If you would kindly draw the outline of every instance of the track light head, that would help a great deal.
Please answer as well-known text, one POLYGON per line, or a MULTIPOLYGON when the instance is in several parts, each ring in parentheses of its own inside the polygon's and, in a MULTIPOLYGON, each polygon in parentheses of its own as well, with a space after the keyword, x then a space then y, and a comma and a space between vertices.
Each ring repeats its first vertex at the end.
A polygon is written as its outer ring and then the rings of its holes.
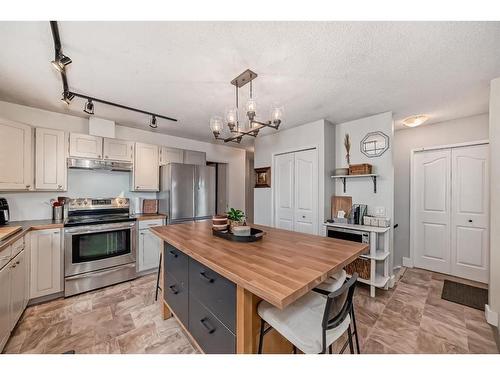
POLYGON ((155 115, 152 115, 151 120, 149 126, 154 129, 158 128, 157 127, 157 120, 155 115))
POLYGON ((72 63, 72 61, 69 57, 62 54, 60 54, 55 60, 51 61, 51 63, 56 70, 60 72, 64 71, 66 66, 72 63))
POLYGON ((73 93, 69 92, 63 92, 61 100, 67 104, 68 105, 69 105, 75 96, 73 93))
POLYGON ((94 105, 91 99, 87 99, 89 100, 85 103, 84 109, 83 111, 88 114, 90 115, 94 115, 94 105))

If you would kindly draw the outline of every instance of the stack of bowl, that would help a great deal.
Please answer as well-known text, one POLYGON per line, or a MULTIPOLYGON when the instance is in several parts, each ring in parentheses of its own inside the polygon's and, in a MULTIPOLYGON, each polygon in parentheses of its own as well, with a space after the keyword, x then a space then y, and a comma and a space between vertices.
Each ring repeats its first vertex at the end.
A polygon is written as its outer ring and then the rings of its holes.
POLYGON ((212 218, 213 226, 213 230, 220 231, 222 231, 227 230, 228 224, 228 219, 226 215, 214 215, 212 218))

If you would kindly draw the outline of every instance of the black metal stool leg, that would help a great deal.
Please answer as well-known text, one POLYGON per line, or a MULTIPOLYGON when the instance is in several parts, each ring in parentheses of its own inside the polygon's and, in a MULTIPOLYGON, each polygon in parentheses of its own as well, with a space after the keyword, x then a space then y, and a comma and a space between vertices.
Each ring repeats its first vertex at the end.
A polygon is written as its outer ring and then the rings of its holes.
POLYGON ((157 301, 158 297, 158 290, 161 289, 160 286, 160 278, 162 262, 162 252, 160 252, 159 263, 158 271, 157 275, 157 279, 155 295, 155 301, 157 301))
POLYGON ((352 334, 350 325, 349 324, 348 331, 348 336, 350 352, 352 354, 354 354, 354 348, 352 334))
POLYGON ((332 349, 333 345, 332 343, 329 347, 329 354, 332 354, 333 352, 333 347, 332 349))
POLYGON ((353 321, 354 334, 356 342, 356 347, 358 354, 362 354, 360 352, 360 348, 358 334, 358 328, 357 330, 355 315, 354 311, 354 307, 353 305, 351 311, 352 323, 353 321))
POLYGON ((258 348, 258 354, 262 354, 263 341, 264 337, 264 329, 265 321, 262 319, 261 318, 260 332, 258 348))

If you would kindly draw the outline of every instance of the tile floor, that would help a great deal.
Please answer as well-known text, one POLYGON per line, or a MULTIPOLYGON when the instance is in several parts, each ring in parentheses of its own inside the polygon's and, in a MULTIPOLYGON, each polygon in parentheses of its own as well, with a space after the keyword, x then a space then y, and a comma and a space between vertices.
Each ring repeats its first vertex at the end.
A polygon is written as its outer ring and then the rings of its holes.
MULTIPOLYGON (((197 353, 174 318, 162 321, 159 303, 154 302, 155 275, 151 275, 132 281, 66 299, 61 299, 28 308, 25 312, 4 350, 5 353, 61 353, 73 349, 78 353, 197 353)), ((484 312, 449 302, 440 298, 444 275, 416 269, 408 269, 403 271, 394 289, 387 291, 377 291, 377 298, 370 298, 366 287, 359 287, 355 296, 356 314, 362 353, 498 353, 492 329, 485 321, 484 312)))

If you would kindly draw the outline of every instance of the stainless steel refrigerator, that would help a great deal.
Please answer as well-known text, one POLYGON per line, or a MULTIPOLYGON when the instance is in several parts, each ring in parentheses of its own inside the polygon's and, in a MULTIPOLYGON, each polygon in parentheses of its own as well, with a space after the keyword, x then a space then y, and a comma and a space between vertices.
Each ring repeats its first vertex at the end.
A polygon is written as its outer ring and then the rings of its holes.
POLYGON ((216 198, 216 172, 214 166, 206 166, 175 163, 171 163, 160 168, 160 191, 157 195, 159 202, 159 212, 167 215, 167 223, 172 224, 189 221, 208 219, 215 214, 216 198))

